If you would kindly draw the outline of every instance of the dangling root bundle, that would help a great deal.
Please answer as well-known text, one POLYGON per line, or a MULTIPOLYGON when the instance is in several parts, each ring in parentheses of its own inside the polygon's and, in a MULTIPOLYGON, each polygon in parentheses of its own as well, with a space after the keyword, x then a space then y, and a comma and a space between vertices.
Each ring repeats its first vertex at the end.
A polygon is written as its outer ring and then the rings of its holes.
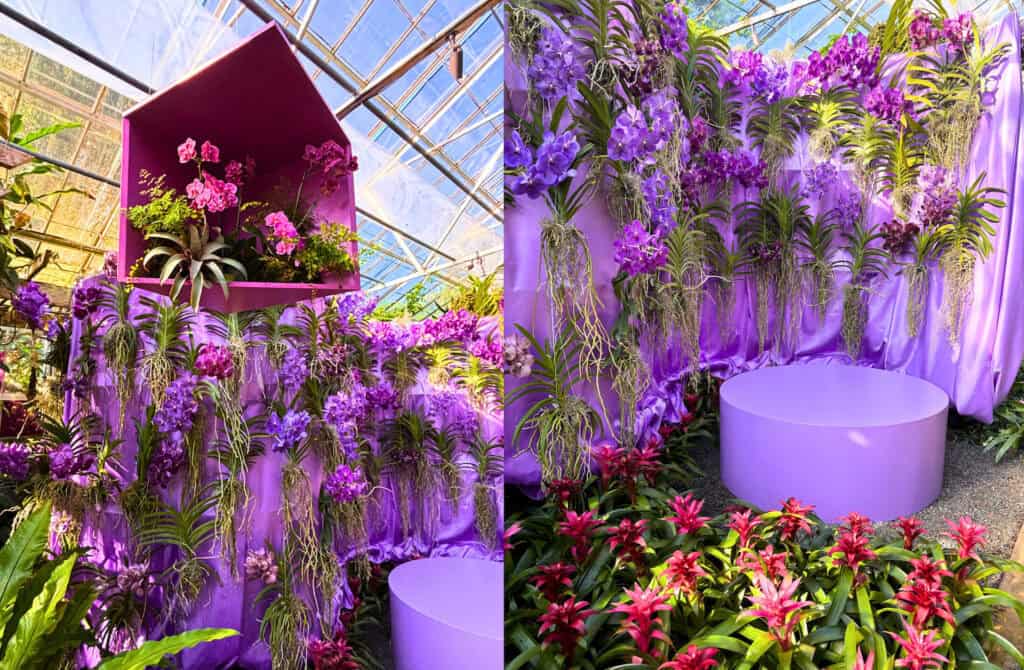
POLYGON ((166 390, 175 377, 175 368, 173 362, 166 352, 158 349, 145 357, 143 361, 143 371, 154 403, 158 408, 163 402, 166 390))
POLYGON ((134 390, 134 371, 138 349, 138 334, 131 324, 120 319, 108 330, 103 339, 103 348, 105 357, 114 375, 115 389, 119 402, 119 414, 118 431, 123 433, 127 407, 134 390))
POLYGON ((958 101, 949 111, 947 115, 930 121, 928 128, 930 152, 938 164, 948 169, 958 170, 968 160, 975 133, 982 111, 980 95, 970 95, 967 100, 958 101))
POLYGON ((798 340, 802 322, 804 302, 803 301, 805 280, 795 254, 791 249, 783 248, 778 261, 776 279, 776 285, 774 289, 777 318, 776 328, 778 341, 780 347, 784 344, 795 344, 798 340))
POLYGON ((867 307, 865 299, 868 289, 857 283, 852 281, 844 287, 844 295, 842 311, 841 333, 847 352, 851 359, 855 361, 859 359, 865 329, 867 321, 867 307))
POLYGON ((813 299, 813 306, 820 321, 824 322, 828 307, 832 300, 835 287, 835 274, 833 266, 825 260, 816 259, 808 266, 807 279, 809 284, 808 289, 813 299))
POLYGON ((976 259, 971 251, 962 247, 952 247, 941 255, 939 262, 944 278, 943 304, 942 308, 949 340, 955 351, 959 351, 959 337, 964 314, 972 302, 974 273, 976 259))
POLYGON ((608 190, 607 199, 608 208, 614 219, 621 225, 643 217, 646 209, 641 191, 640 176, 633 173, 608 180, 611 186, 608 190))
POLYGON ((473 492, 474 524, 478 534, 488 551, 492 551, 496 548, 497 534, 497 509, 492 494, 492 488, 485 483, 475 482, 473 492))
POLYGON ((905 317, 907 322, 907 333, 910 338, 915 338, 919 333, 923 319, 924 309, 927 302, 929 289, 927 268, 924 264, 916 263, 907 267, 904 271, 907 287, 907 301, 905 317))
POLYGON ((368 579, 371 567, 368 558, 365 553, 369 545, 369 535, 366 526, 366 511, 370 498, 364 496, 336 506, 337 522, 342 534, 356 552, 353 558, 356 574, 361 579, 368 579))
POLYGON ((636 439, 635 420, 637 402, 644 392, 649 379, 648 368, 642 357, 638 343, 634 340, 625 340, 614 352, 611 363, 613 369, 612 376, 612 388, 619 400, 620 429, 619 436, 620 442, 625 445, 631 445, 636 439))
POLYGON ((434 494, 437 483, 431 464, 422 449, 415 449, 408 460, 396 473, 397 484, 396 488, 398 493, 403 536, 408 538, 411 528, 411 519, 410 512, 414 500, 419 511, 418 527, 427 537, 431 535, 440 512, 434 494))
POLYGON ((541 469, 543 483, 566 477, 574 479, 581 479, 585 477, 589 466, 589 447, 595 434, 590 421, 591 409, 583 399, 576 396, 569 396, 560 406, 558 411, 551 414, 546 424, 545 440, 538 442, 536 453, 541 469))
POLYGON ((237 468, 244 472, 247 468, 251 438, 239 394, 234 394, 223 385, 218 390, 215 402, 218 414, 224 425, 230 455, 237 468))
POLYGON ((505 4, 508 45, 513 54, 525 62, 530 60, 543 25, 539 17, 523 2, 510 2, 505 4))
POLYGON ((238 578, 237 557, 237 539, 239 531, 247 527, 248 519, 247 509, 251 498, 251 493, 247 485, 233 474, 229 474, 227 478, 219 481, 215 511, 215 534, 219 539, 222 559, 229 565, 232 577, 238 578))
POLYGON ((773 264, 762 264, 758 265, 754 275, 756 296, 756 319, 758 342, 758 354, 764 353, 767 336, 769 314, 773 303, 772 293, 777 285, 776 277, 777 271, 773 264))
POLYGON ((227 345, 232 357, 234 373, 230 380, 232 389, 236 394, 240 388, 242 383, 247 380, 245 376, 248 359, 248 349, 245 341, 240 335, 233 335, 227 340, 227 345))
POLYGON ((593 283, 593 271, 591 255, 584 235, 573 223, 556 219, 548 219, 541 223, 541 251, 554 328, 552 332, 561 332, 563 324, 572 323, 582 345, 579 355, 579 362, 586 378, 596 381, 599 377, 603 363, 603 346, 608 338, 598 313, 600 301, 593 283))
POLYGON ((286 588, 267 608, 260 625, 260 637, 270 646, 273 670, 303 670, 306 666, 306 644, 305 640, 310 624, 310 612, 308 607, 294 592, 291 588, 286 588))
POLYGON ((724 347, 730 342, 735 329, 732 320, 735 312, 736 300, 735 282, 734 278, 722 277, 715 277, 711 288, 715 305, 721 343, 724 347))
POLYGON ((818 126, 813 129, 809 135, 808 140, 808 149, 811 157, 817 162, 825 162, 831 159, 837 145, 835 138, 831 130, 826 126, 818 126))
POLYGON ((172 568, 172 572, 177 577, 168 595, 168 602, 167 621, 180 620, 189 616, 210 575, 210 569, 197 557, 194 556, 177 561, 172 568))
POLYGON ((307 583, 314 584, 320 572, 320 544, 316 526, 315 512, 309 478, 299 462, 289 460, 282 470, 282 488, 280 514, 283 526, 289 537, 288 546, 297 554, 288 557, 292 565, 298 565, 301 578, 307 583))
POLYGON ((196 414, 192 428, 185 440, 185 446, 188 490, 197 495, 201 487, 204 471, 205 444, 204 437, 206 425, 206 417, 202 404, 196 414))
POLYGON ((665 315, 664 326, 666 334, 674 331, 679 337, 683 352, 693 369, 699 368, 700 358, 701 317, 703 308, 705 273, 705 238, 703 232, 692 229, 684 230, 678 229, 668 238, 671 281, 661 285, 662 307, 665 315))

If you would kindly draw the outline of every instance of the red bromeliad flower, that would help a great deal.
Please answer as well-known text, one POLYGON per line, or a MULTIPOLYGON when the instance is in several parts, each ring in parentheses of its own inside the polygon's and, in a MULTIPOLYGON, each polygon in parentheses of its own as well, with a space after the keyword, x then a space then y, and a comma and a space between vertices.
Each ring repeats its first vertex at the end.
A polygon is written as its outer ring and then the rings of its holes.
POLYGON ((936 561, 926 554, 924 556, 910 561, 913 569, 907 576, 907 581, 916 580, 921 580, 941 585, 943 577, 953 577, 953 573, 947 569, 943 560, 936 561))
POLYGON ((508 527, 504 532, 504 551, 511 551, 514 545, 511 541, 512 538, 521 531, 523 525, 519 522, 515 522, 508 527))
POLYGON ((903 534, 904 544, 904 549, 911 550, 913 547, 914 541, 924 533, 924 525, 920 520, 913 516, 908 518, 900 516, 895 524, 899 527, 903 534))
POLYGON ((644 447, 634 450, 628 455, 632 462, 630 469, 638 475, 643 476, 648 482, 653 483, 654 479, 660 471, 662 466, 660 461, 661 455, 661 442, 656 438, 652 437, 644 447))
POLYGON ((677 496, 668 504, 677 515, 664 520, 674 523, 679 533, 688 534, 694 533, 701 529, 710 518, 699 516, 704 504, 703 501, 694 498, 688 493, 684 496, 677 496))
POLYGON ((708 670, 718 665, 718 662, 713 659, 718 650, 714 648, 699 648, 695 645, 689 645, 685 651, 678 652, 674 659, 665 663, 660 666, 659 670, 708 670))
POLYGON ((623 602, 610 611, 618 613, 624 613, 626 617, 622 624, 622 631, 627 633, 634 641, 639 651, 644 654, 651 654, 651 644, 654 639, 668 641, 668 637, 660 628, 662 622, 658 616, 659 612, 672 610, 671 606, 667 604, 667 595, 661 593, 656 585, 651 585, 646 591, 637 583, 633 590, 626 589, 625 593, 631 602, 623 602))
POLYGON ((865 659, 862 655, 861 651, 858 647, 857 654, 854 666, 851 670, 874 670, 875 664, 875 650, 870 651, 868 657, 865 659))
POLYGON ((585 601, 576 602, 575 597, 571 597, 562 603, 551 603, 548 607, 546 612, 539 617, 540 624, 539 633, 544 636, 543 645, 549 645, 556 644, 560 647, 562 655, 567 658, 567 667, 571 667, 576 645, 585 632, 585 620, 595 613, 591 610, 585 608, 590 604, 585 601))
POLYGON ((691 410, 695 409, 699 401, 699 395, 696 393, 684 393, 684 403, 686 407, 691 410))
POLYGON ((793 600, 793 596, 801 582, 787 575, 778 588, 766 575, 758 573, 755 577, 760 595, 747 597, 756 608, 741 612, 741 616, 749 616, 764 619, 772 636, 784 651, 792 647, 792 632, 800 620, 799 610, 812 605, 810 602, 793 600))
POLYGON ((347 641, 346 633, 339 629, 330 640, 309 640, 307 647, 315 670, 360 670, 360 666, 353 657, 353 650, 347 641))
POLYGON ((828 555, 842 554, 842 558, 838 559, 838 563, 849 567, 856 576, 860 564, 868 560, 876 559, 877 555, 869 546, 869 537, 865 534, 860 534, 848 528, 842 528, 837 543, 827 551, 828 555))
POLYGON ((576 567, 570 564, 559 562, 549 565, 539 566, 538 573, 530 580, 540 591, 546 600, 553 602, 557 600, 564 588, 571 588, 573 583, 571 577, 576 571, 576 567))
POLYGON ((612 528, 609 545, 621 561, 632 563, 639 568, 645 565, 643 556, 646 545, 643 535, 646 529, 647 520, 634 521, 625 518, 618 526, 612 528))
POLYGON ((668 560, 663 574, 667 581, 666 587, 671 590, 681 590, 689 596, 696 592, 699 577, 706 575, 706 571, 698 564, 701 554, 700 550, 685 554, 677 549, 668 560))
POLYGON ((803 505, 797 498, 792 497, 783 502, 782 514, 778 522, 781 538, 785 541, 794 540, 799 530, 811 535, 812 530, 806 515, 814 510, 814 505, 803 505))
POLYGON ((739 538, 740 548, 748 546, 755 530, 762 522, 759 516, 755 516, 751 518, 753 511, 749 509, 742 511, 735 511, 730 514, 730 519, 728 523, 728 527, 736 532, 739 538))
POLYGON ((899 604, 900 608, 913 615, 913 624, 919 628, 935 615, 954 626, 956 622, 947 599, 948 595, 939 583, 930 580, 920 579, 909 580, 909 577, 895 597, 899 604))
POLYGON ((622 470, 624 461, 626 457, 626 453, 620 446, 607 443, 592 451, 592 457, 596 462, 601 475, 603 485, 607 486, 613 477, 617 477, 622 470))
POLYGON ((935 630, 921 631, 904 619, 905 637, 898 636, 891 632, 887 633, 903 648, 905 654, 903 658, 896 660, 895 666, 905 668, 909 670, 924 670, 928 668, 942 668, 944 663, 949 663, 948 659, 934 651, 945 643, 942 639, 935 639, 938 634, 935 630))
POLYGON ((572 497, 580 492, 583 484, 578 480, 567 478, 550 481, 548 485, 548 495, 562 507, 565 508, 572 497))
POLYGON ((958 546, 958 555, 959 559, 973 558, 977 560, 981 560, 975 549, 985 543, 986 526, 974 523, 968 516, 962 516, 956 524, 947 519, 946 522, 952 532, 942 534, 954 540, 958 546))
POLYGON ((777 581, 789 574, 786 565, 788 553, 784 552, 775 553, 773 545, 769 545, 759 552, 751 548, 746 548, 741 555, 738 562, 740 568, 753 571, 754 573, 767 575, 772 581, 777 581))
POLYGON ((601 525, 601 521, 595 518, 593 510, 580 514, 568 509, 565 515, 565 520, 558 524, 559 533, 574 540, 571 552, 573 559, 578 562, 582 562, 590 552, 590 541, 596 528, 601 525))
POLYGON ((856 512, 852 512, 840 519, 850 532, 860 535, 870 536, 874 534, 874 529, 869 518, 856 512))

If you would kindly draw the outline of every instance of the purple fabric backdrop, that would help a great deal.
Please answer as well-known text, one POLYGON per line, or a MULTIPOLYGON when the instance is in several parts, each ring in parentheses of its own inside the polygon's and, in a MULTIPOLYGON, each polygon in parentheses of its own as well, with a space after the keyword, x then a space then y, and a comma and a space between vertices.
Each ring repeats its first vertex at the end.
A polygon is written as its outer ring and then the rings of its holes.
MULTIPOLYGON (((497 549, 489 552, 475 530, 471 489, 477 478, 470 466, 471 460, 462 449, 457 462, 468 465, 463 471, 463 496, 456 507, 440 499, 441 516, 434 528, 416 528, 417 510, 411 510, 412 526, 409 537, 403 536, 397 502, 387 477, 369 505, 369 555, 372 562, 400 561, 422 556, 451 556, 501 560, 500 537, 496 539, 497 549)), ((210 581, 188 619, 151 633, 167 634, 200 627, 225 627, 237 629, 242 636, 207 644, 183 654, 184 668, 212 668, 236 662, 243 668, 270 669, 268 648, 259 639, 259 617, 266 605, 254 605, 262 583, 235 577, 219 559, 213 560, 221 584, 210 581)), ((250 528, 238 538, 238 555, 241 562, 249 550, 262 549, 268 539, 278 551, 282 545, 279 512, 281 496, 281 470, 287 456, 268 449, 247 472, 246 481, 252 493, 250 528)), ((99 562, 111 557, 131 538, 121 510, 113 502, 88 514, 82 534, 82 545, 94 548, 89 560, 99 562)), ((94 413, 117 433, 118 404, 111 372, 99 354, 93 394, 87 404, 68 396, 65 409, 66 417, 83 410, 94 413)), ((120 478, 124 486, 134 480, 136 443, 133 418, 143 417, 150 399, 144 383, 138 381, 136 399, 129 405, 119 460, 127 474, 120 478)), ((250 350, 242 396, 243 407, 260 400, 264 380, 274 379, 261 346, 250 350)), ((504 429, 500 409, 477 410, 483 435, 488 439, 501 438, 504 429)), ((197 343, 223 341, 207 329, 213 318, 202 313, 190 332, 197 343)), ((417 386, 411 390, 406 405, 420 408, 433 391, 424 371, 417 386)), ((318 460, 311 453, 304 462, 315 498, 323 476, 318 460)), ((78 355, 83 324, 77 320, 73 325, 71 361, 78 355)), ((494 317, 481 320, 477 330, 483 337, 496 329, 498 322, 494 317)), ((495 486, 499 530, 503 527, 503 502, 500 479, 495 486)), ((340 562, 345 562, 352 554, 341 539, 336 546, 340 562)), ((172 485, 163 498, 176 505, 180 488, 172 485)), ((138 304, 142 291, 133 292, 133 314, 138 315, 146 309, 138 304)), ((286 309, 282 322, 295 324, 297 309, 286 309)), ((336 606, 350 600, 347 591, 339 594, 336 606)), ((209 421, 208 434, 212 437, 220 422, 209 421)), ((164 569, 157 555, 152 568, 164 569)), ((212 407, 206 399, 206 416, 212 416, 212 407)), ((312 302, 319 310, 324 301, 312 302)))
MULTIPOLYGON (((1010 42, 1010 55, 991 74, 994 93, 979 125, 967 171, 969 180, 986 171, 986 185, 1008 191, 990 258, 976 266, 973 302, 965 314, 958 353, 949 343, 941 312, 942 276, 933 263, 921 334, 912 339, 907 336, 905 316, 907 292, 903 278, 891 269, 889 279, 877 279, 872 286, 861 356, 856 364, 895 370, 928 379, 947 392, 958 412, 990 422, 993 409, 1007 394, 1024 357, 1024 258, 1024 204, 1015 197, 1024 191, 1024 166, 1022 162, 1020 26, 1017 14, 1010 14, 986 32, 987 44, 1010 42)), ((753 285, 741 278, 736 285, 737 301, 726 341, 722 339, 712 299, 705 300, 701 338, 701 365, 724 377, 759 367, 822 359, 839 364, 850 364, 840 334, 841 298, 833 298, 823 323, 811 308, 807 308, 796 349, 767 343, 765 352, 758 354, 753 285)), ((505 274, 507 332, 520 323, 543 340, 550 336, 549 306, 544 293, 538 243, 540 222, 547 214, 543 201, 521 197, 507 210, 505 274)), ((600 198, 594 198, 573 219, 588 240, 594 264, 594 283, 603 305, 601 316, 609 328, 619 309, 611 283, 618 269, 612 258, 618 226, 600 198)), ((663 415, 674 421, 684 409, 679 395, 685 360, 678 344, 645 346, 645 356, 652 372, 651 386, 663 391, 650 394, 638 417, 638 426, 658 426, 663 415)), ((507 441, 506 482, 534 488, 539 481, 539 467, 534 456, 507 441)), ((525 80, 522 66, 506 48, 505 71, 509 105, 520 107, 525 97, 525 80)), ((784 166, 789 181, 813 163, 804 146, 799 146, 784 166)), ((876 225, 891 217, 891 207, 881 200, 871 203, 868 222, 876 225)), ((506 409, 509 435, 530 401, 524 398, 506 409)), ((753 191, 735 195, 734 203, 755 195, 753 191)), ((522 382, 508 378, 509 392, 522 382)), ((608 403, 613 423, 616 413, 614 401, 608 403)), ((840 273, 837 280, 841 286, 847 279, 840 273)))

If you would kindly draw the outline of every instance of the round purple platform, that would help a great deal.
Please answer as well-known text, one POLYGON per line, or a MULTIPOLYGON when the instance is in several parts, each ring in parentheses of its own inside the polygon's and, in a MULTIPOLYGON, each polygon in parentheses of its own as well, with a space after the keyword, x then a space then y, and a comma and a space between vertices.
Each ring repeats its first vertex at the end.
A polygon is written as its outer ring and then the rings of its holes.
POLYGON ((460 558, 428 558, 405 563, 392 570, 389 579, 391 602, 392 644, 396 670, 501 670, 503 663, 503 579, 502 563, 460 558))
POLYGON ((941 491, 949 398, 941 389, 926 381, 898 373, 855 366, 812 364, 757 369, 729 379, 721 386, 721 474, 724 484, 738 497, 766 509, 776 508, 790 495, 814 505, 821 519, 832 523, 853 510, 881 522, 917 512, 935 500, 941 491))

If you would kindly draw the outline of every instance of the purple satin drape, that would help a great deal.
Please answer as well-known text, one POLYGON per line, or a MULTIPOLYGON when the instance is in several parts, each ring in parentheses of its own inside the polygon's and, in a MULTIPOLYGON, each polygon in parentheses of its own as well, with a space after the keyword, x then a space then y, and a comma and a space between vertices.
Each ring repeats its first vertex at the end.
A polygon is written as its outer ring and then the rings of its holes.
MULTIPOLYGON (((940 308, 943 293, 941 272, 933 264, 921 331, 913 340, 906 334, 906 283, 891 264, 889 278, 877 278, 871 286, 867 325, 858 364, 893 370, 927 379, 946 391, 957 411, 990 422, 994 407, 1007 395, 1024 356, 1024 258, 1024 206, 1015 195, 1024 192, 1022 156, 1020 27, 1017 14, 1011 13, 985 33, 985 45, 1009 42, 1009 56, 990 73, 993 92, 978 127, 964 185, 986 172, 985 184, 1007 190, 990 257, 976 265, 972 303, 965 313, 959 352, 950 345, 940 308)), ((851 365, 841 338, 841 288, 848 278, 840 271, 837 291, 822 322, 812 308, 806 308, 796 347, 778 347, 769 342, 766 351, 758 353, 754 286, 742 278, 736 283, 737 303, 724 341, 712 299, 705 300, 701 333, 701 366, 725 377, 762 366, 822 360, 851 365)), ((507 209, 505 274, 507 333, 518 323, 533 331, 542 341, 550 336, 550 320, 539 256, 539 222, 548 215, 543 201, 520 197, 507 209)), ((618 225, 597 197, 586 204, 573 220, 587 239, 594 264, 594 282, 603 306, 600 313, 607 328, 620 309, 610 284, 618 269, 613 257, 618 225)), ((655 390, 640 411, 638 425, 656 426, 665 411, 677 416, 682 406, 678 385, 686 363, 678 342, 643 347, 652 374, 651 385, 666 395, 658 398, 655 390)), ((506 481, 534 489, 539 480, 539 466, 522 444, 507 443, 506 481)), ((506 49, 505 71, 509 105, 520 109, 526 94, 523 68, 506 49)), ((803 140, 783 167, 791 184, 803 170, 813 165, 803 140)), ((875 226, 891 218, 891 207, 879 198, 869 206, 868 223, 875 226)), ((507 407, 508 431, 512 430, 530 402, 528 398, 507 407)), ((734 194, 734 203, 757 196, 755 191, 734 194)), ((612 426, 618 411, 606 395, 612 426)), ((509 391, 522 383, 508 379, 509 391)), ((733 233, 723 231, 728 242, 733 233)))
MULTIPOLYGON (((500 537, 495 538, 496 550, 488 550, 475 529, 472 492, 476 477, 470 457, 461 449, 457 461, 464 466, 462 496, 455 507, 437 496, 442 514, 433 528, 416 528, 417 509, 410 511, 413 524, 409 537, 403 536, 397 500, 387 476, 368 507, 369 555, 372 562, 401 561, 423 556, 453 556, 501 561, 500 537)), ((183 668, 212 668, 236 662, 244 669, 270 669, 267 645, 259 641, 259 619, 266 604, 256 607, 255 599, 263 584, 245 580, 244 571, 235 579, 220 559, 212 558, 220 583, 209 583, 189 618, 149 632, 155 636, 202 627, 236 628, 242 635, 183 652, 183 668)), ((252 493, 250 530, 238 536, 238 557, 241 562, 249 550, 262 549, 269 540, 277 551, 281 546, 280 504, 281 500, 281 470, 287 455, 267 450, 246 473, 246 481, 252 493)), ((89 560, 99 562, 111 557, 131 539, 121 510, 113 503, 88 512, 80 544, 93 549, 89 560)), ((95 413, 117 436, 118 406, 112 375, 99 352, 94 389, 87 404, 68 396, 65 410, 66 418, 79 411, 95 413)), ((133 420, 144 416, 150 397, 139 372, 136 385, 138 393, 128 408, 119 460, 122 467, 121 485, 134 481, 136 447, 133 420)), ((259 402, 264 384, 273 384, 274 376, 259 345, 250 350, 241 397, 244 408, 259 402)), ((484 438, 495 439, 503 435, 502 411, 492 408, 476 409, 484 438)), ((422 372, 418 385, 410 391, 407 406, 419 409, 435 390, 422 372)), ((222 341, 208 329, 214 319, 201 313, 190 332, 197 343, 222 341)), ((303 463, 311 481, 314 503, 323 475, 318 460, 310 454, 303 463)), ((83 323, 73 323, 71 362, 78 356, 83 323)), ((503 528, 503 500, 500 479, 494 483, 499 529, 503 528)), ((481 319, 477 331, 482 338, 494 331, 499 323, 494 317, 481 319)), ((335 547, 341 562, 347 561, 354 552, 340 539, 335 547)), ((139 303, 142 290, 132 294, 133 317, 148 309, 139 303)), ((164 492, 164 499, 177 506, 180 484, 164 492)), ((293 324, 297 322, 297 309, 288 308, 281 321, 293 324)), ((156 555, 152 567, 163 570, 168 563, 156 555)), ((213 438, 219 424, 211 419, 208 423, 208 435, 213 438)), ((339 594, 334 606, 350 600, 347 591, 339 594)), ((213 407, 206 401, 205 414, 212 418, 213 407)), ((206 481, 217 475, 210 466, 206 481)), ((323 300, 311 302, 318 309, 323 308, 323 300)))

